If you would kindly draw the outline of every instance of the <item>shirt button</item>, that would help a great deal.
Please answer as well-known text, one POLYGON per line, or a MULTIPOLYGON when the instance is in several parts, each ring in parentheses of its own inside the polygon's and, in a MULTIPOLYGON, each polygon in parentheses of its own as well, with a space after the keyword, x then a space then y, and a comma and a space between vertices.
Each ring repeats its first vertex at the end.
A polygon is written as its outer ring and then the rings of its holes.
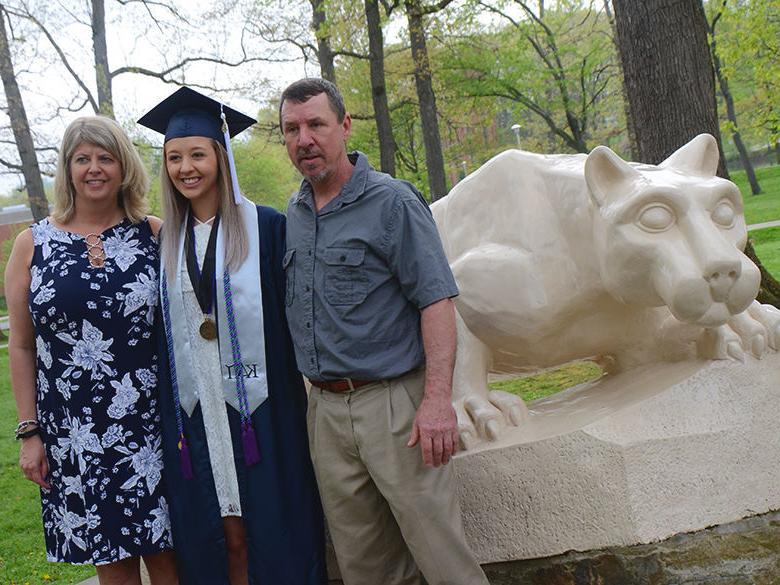
POLYGON ((311 322, 307 322, 306 324, 307 328, 311 328, 311 322))
POLYGON ((308 283, 306 286, 306 292, 308 292, 312 289, 311 288, 310 289, 308 283))
POLYGON ((310 359, 310 363, 313 364, 314 364, 314 360, 315 361, 313 357, 311 358, 310 359))
POLYGON ((308 250, 308 256, 311 256, 312 254, 312 250, 308 250))
POLYGON ((346 256, 345 255, 341 255, 343 256, 340 256, 340 261, 343 262, 346 260, 346 256))

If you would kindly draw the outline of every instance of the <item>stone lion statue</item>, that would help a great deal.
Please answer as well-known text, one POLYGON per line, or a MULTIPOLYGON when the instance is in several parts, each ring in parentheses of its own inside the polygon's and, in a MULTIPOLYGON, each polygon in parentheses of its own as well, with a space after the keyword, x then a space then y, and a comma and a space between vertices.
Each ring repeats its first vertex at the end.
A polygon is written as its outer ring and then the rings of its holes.
POLYGON ((658 166, 625 162, 607 147, 599 146, 588 155, 539 155, 514 149, 495 156, 431 207, 461 293, 456 300, 458 341, 453 400, 458 416, 462 443, 466 448, 484 439, 497 439, 507 424, 521 425, 528 411, 519 397, 487 389, 488 371, 516 372, 543 369, 581 359, 595 359, 614 372, 653 362, 686 359, 744 359, 745 353, 759 357, 780 344, 780 311, 755 301, 761 279, 758 269, 743 253, 747 235, 740 192, 732 182, 717 177, 718 149, 714 137, 704 134, 693 139, 658 166))

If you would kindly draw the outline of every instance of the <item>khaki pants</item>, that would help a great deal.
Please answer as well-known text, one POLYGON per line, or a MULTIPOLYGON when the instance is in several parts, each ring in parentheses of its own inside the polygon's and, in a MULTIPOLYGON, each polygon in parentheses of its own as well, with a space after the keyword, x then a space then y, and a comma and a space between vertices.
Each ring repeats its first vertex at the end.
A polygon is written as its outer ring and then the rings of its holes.
POLYGON ((465 541, 459 504, 454 486, 452 464, 435 469, 423 465, 419 447, 406 448, 414 417, 424 392, 424 371, 417 371, 393 380, 378 382, 347 393, 332 393, 313 387, 309 398, 308 425, 311 454, 322 500, 343 580, 346 585, 417 585, 422 583, 420 571, 430 585, 487 585, 487 580, 465 541))

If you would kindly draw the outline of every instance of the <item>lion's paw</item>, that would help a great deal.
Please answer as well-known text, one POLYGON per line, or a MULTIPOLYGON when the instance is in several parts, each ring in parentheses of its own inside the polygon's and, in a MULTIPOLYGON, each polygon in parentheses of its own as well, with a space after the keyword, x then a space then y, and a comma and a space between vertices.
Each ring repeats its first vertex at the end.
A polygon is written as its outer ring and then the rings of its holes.
POLYGON ((484 440, 493 441, 497 440, 508 423, 515 426, 520 425, 528 419, 528 410, 524 402, 518 397, 502 391, 490 391, 487 398, 479 395, 469 397, 455 407, 458 418, 458 424, 461 447, 465 449, 469 449, 484 440))
POLYGON ((699 356, 708 359, 732 359, 744 362, 746 352, 760 359, 770 348, 776 350, 780 344, 780 311, 769 305, 763 305, 755 301, 747 310, 733 317, 725 324, 719 327, 705 329, 697 343, 699 356))
POLYGON ((513 394, 498 390, 492 390, 488 395, 491 403, 502 412, 506 420, 514 426, 518 426, 527 421, 529 416, 529 412, 527 406, 521 398, 513 394))
POLYGON ((768 304, 764 304, 754 301, 747 311, 751 317, 764 326, 767 333, 767 341, 770 347, 775 350, 780 350, 780 309, 768 304))

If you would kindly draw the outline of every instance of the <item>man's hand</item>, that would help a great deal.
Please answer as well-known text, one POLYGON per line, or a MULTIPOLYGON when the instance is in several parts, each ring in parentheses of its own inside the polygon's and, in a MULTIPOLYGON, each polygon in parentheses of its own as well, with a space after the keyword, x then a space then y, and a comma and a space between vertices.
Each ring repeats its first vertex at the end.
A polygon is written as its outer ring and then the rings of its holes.
POLYGON ((424 464, 430 467, 436 467, 447 464, 458 449, 458 429, 456 413, 449 399, 442 397, 434 398, 426 396, 421 403, 414 418, 412 433, 406 447, 413 447, 420 444, 424 464))
POLYGON ((46 479, 49 472, 49 468, 44 446, 39 436, 34 436, 23 440, 20 452, 20 466, 24 474, 25 478, 33 482, 46 489, 50 489, 50 485, 46 479))

